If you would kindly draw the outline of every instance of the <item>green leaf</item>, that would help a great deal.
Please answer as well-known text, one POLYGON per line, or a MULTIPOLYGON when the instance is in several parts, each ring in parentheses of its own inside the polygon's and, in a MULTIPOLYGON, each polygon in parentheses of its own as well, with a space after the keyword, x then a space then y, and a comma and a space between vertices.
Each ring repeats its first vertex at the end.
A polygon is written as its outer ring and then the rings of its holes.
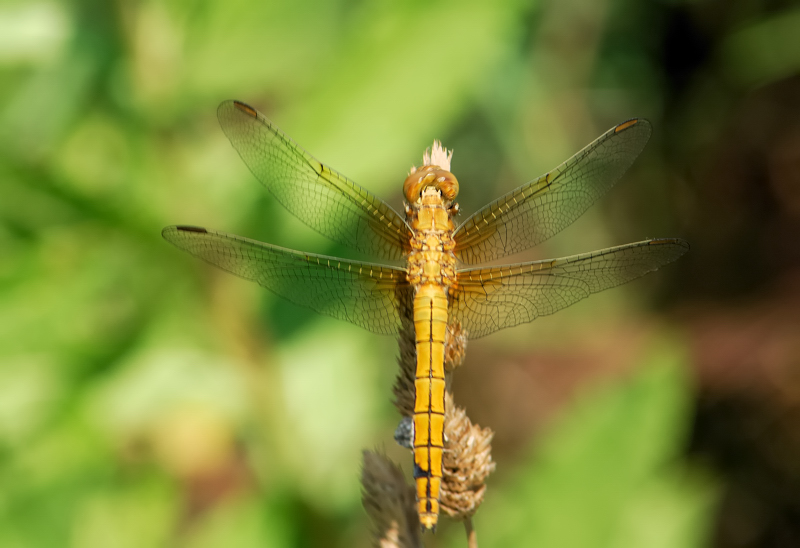
POLYGON ((701 546, 707 535, 715 491, 710 481, 679 459, 690 414, 690 395, 683 358, 672 349, 664 348, 643 365, 632 378, 598 389, 579 398, 561 419, 545 434, 531 458, 498 489, 489 491, 485 511, 477 515, 477 527, 482 543, 492 546, 530 546, 540 548, 619 548, 635 546, 670 548, 701 546))

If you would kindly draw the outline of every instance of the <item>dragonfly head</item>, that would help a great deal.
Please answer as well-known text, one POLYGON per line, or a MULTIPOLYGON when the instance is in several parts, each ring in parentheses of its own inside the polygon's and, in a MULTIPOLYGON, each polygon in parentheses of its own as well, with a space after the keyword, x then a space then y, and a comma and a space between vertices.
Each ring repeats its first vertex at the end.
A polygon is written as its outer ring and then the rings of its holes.
POLYGON ((455 176, 450 172, 435 165, 427 165, 420 168, 414 169, 405 181, 403 186, 404 194, 409 203, 414 204, 421 198, 423 191, 427 188, 431 187, 439 191, 444 199, 451 202, 457 196, 459 188, 458 182, 455 176))
POLYGON ((442 197, 448 201, 454 200, 458 193, 459 188, 457 178, 449 171, 453 152, 444 148, 439 141, 434 141, 433 146, 425 151, 423 155, 423 167, 417 168, 413 166, 410 173, 404 184, 404 194, 409 203, 414 204, 420 200, 425 189, 431 187, 439 191, 442 197))

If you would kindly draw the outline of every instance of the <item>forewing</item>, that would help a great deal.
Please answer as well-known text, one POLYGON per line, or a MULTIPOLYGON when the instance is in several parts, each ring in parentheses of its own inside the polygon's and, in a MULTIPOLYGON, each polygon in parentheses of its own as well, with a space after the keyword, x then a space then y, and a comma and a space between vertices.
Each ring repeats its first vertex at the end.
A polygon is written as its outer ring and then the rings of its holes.
POLYGON ((551 237, 573 222, 609 189, 628 169, 644 147, 651 133, 650 123, 643 119, 633 119, 611 129, 552 171, 512 191, 473 214, 460 225, 454 235, 456 242, 455 255, 465 264, 478 264, 523 251, 551 237))
POLYGON ((358 262, 289 250, 237 236, 197 227, 169 226, 162 231, 163 237, 178 248, 236 275, 254 281, 293 303, 339 319, 346 320, 375 333, 384 334, 396 334, 399 327, 397 291, 407 284, 405 270, 386 266, 358 262))
POLYGON ((256 178, 293 214, 309 226, 329 238, 353 249, 391 260, 401 260, 406 252, 410 231, 403 218, 384 202, 339 173, 315 159, 268 120, 265 116, 246 104, 236 101, 225 101, 218 107, 218 117, 224 132, 256 178))
POLYGON ((458 271, 458 286, 452 293, 451 312, 453 320, 460 321, 470 338, 478 338, 504 328, 532 321, 540 316, 552 314, 594 293, 626 283, 675 260, 689 250, 689 243, 679 239, 658 239, 644 241, 554 260, 537 261, 497 267, 466 269, 458 271))

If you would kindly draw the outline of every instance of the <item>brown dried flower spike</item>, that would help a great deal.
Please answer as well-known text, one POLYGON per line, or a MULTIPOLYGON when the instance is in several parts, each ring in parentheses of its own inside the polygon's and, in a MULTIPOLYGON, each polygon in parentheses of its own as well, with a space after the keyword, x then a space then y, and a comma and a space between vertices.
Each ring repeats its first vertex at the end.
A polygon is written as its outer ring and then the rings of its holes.
POLYGON ((374 530, 374 546, 381 548, 417 548, 422 546, 420 535, 420 525, 416 509, 414 488, 406 484, 402 470, 384 455, 376 452, 363 451, 362 489, 362 503, 372 522, 374 530))
POLYGON ((445 449, 443 459, 444 469, 440 503, 443 510, 453 519, 462 520, 469 518, 476 512, 483 500, 486 487, 485 481, 489 474, 494 471, 496 466, 491 457, 491 441, 494 433, 488 428, 483 428, 472 424, 464 409, 455 405, 452 396, 448 391, 446 395, 445 432, 445 449))

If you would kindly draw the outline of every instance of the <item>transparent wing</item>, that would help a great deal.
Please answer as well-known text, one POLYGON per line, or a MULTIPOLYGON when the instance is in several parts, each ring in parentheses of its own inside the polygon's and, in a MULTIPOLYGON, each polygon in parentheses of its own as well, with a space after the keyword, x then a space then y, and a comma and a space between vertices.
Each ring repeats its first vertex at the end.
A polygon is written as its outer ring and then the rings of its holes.
POLYGON ((237 236, 196 227, 182 226, 170 226, 161 231, 164 238, 181 249, 227 271, 257 283, 293 303, 339 319, 346 320, 375 333, 384 334, 396 334, 400 324, 398 312, 398 291, 407 285, 405 270, 386 266, 358 262, 289 250, 237 236))
POLYGON ((253 174, 289 211, 309 226, 329 238, 353 249, 391 260, 401 260, 406 250, 410 232, 405 220, 387 204, 339 173, 318 161, 271 123, 265 116, 246 104, 236 101, 225 101, 218 107, 218 116, 222 129, 253 174))
POLYGON ((473 214, 460 225, 454 235, 456 242, 455 255, 465 264, 478 264, 523 251, 551 237, 573 222, 609 189, 627 170, 644 147, 651 133, 650 123, 643 119, 633 119, 611 129, 552 171, 512 191, 473 214))
POLYGON ((459 270, 458 285, 451 298, 451 312, 453 320, 460 321, 469 338, 478 338, 504 328, 532 321, 540 316, 552 314, 594 293, 626 283, 675 260, 689 250, 689 243, 679 239, 659 239, 644 241, 554 260, 537 261, 504 266, 459 270))

